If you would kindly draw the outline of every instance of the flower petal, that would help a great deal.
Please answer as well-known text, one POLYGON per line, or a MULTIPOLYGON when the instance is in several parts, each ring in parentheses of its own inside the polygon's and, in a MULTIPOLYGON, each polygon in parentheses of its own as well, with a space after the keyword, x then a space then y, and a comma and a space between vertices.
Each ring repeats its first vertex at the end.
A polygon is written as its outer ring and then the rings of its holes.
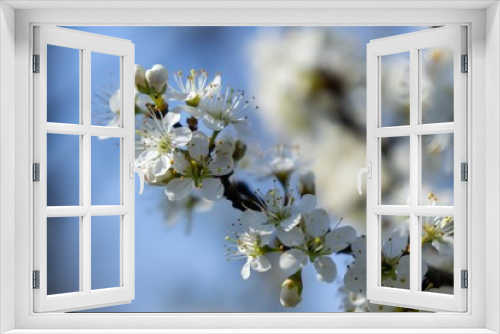
MULTIPOLYGON (((351 245, 352 252, 356 259, 356 264, 366 263, 366 238, 363 234, 362 236, 355 238, 351 245)), ((327 237, 328 239, 328 234, 327 237)))
POLYGON ((161 157, 162 158, 157 160, 161 161, 161 165, 158 171, 158 166, 155 175, 157 176, 165 174, 167 171, 171 166, 172 165, 171 162, 172 161, 170 157, 166 155, 162 155, 161 157))
POLYGON ((271 225, 263 225, 258 229, 253 229, 251 226, 249 230, 258 233, 260 236, 261 242, 260 240, 261 245, 269 245, 273 240, 274 242, 274 234, 275 228, 271 225))
POLYGON ((441 255, 436 248, 432 246, 432 244, 427 243, 422 245, 422 259, 425 259, 425 263, 430 266, 441 269, 441 270, 449 272, 453 272, 453 259, 454 259, 453 255, 441 255))
POLYGON ((362 266, 351 266, 348 270, 344 277, 344 285, 346 289, 352 292, 359 293, 364 293, 366 290, 366 267, 362 266))
POLYGON ((166 94, 166 98, 169 100, 185 101, 188 96, 189 95, 185 93, 181 93, 169 87, 167 90, 166 94))
POLYGON ((394 233, 383 243, 382 252, 385 257, 390 259, 398 257, 402 255, 405 251, 407 247, 408 243, 408 239, 407 235, 398 231, 394 233))
MULTIPOLYGON (((326 247, 330 249, 333 252, 337 252, 346 248, 351 244, 352 244, 356 237, 356 233, 355 229, 350 226, 344 226, 333 230, 328 233, 325 238, 325 243, 326 247)), ((366 241, 365 243, 365 251, 366 249, 366 241)))
POLYGON ((187 127, 178 127, 180 128, 176 128, 171 132, 173 133, 172 142, 173 146, 177 148, 180 147, 184 146, 188 144, 192 137, 192 133, 190 129, 187 127))
POLYGON ((409 289, 410 279, 409 275, 410 275, 410 256, 404 256, 399 259, 397 266, 397 276, 395 281, 391 278, 385 278, 382 284, 385 286, 396 288, 405 289, 409 289))
POLYGON ((120 89, 118 89, 112 94, 109 100, 109 106, 112 112, 117 113, 119 113, 121 109, 121 105, 120 107, 121 102, 121 98, 120 89))
POLYGON ((216 75, 214 79, 208 85, 203 91, 203 97, 213 95, 220 91, 221 85, 221 77, 220 75, 216 75))
POLYGON ((164 116, 162 121, 163 129, 167 132, 171 132, 173 126, 177 123, 178 123, 181 117, 180 114, 171 112, 164 116))
POLYGON ((203 113, 197 108, 189 106, 182 106, 181 108, 187 113, 192 116, 198 119, 200 119, 202 116, 203 118, 203 113))
POLYGON ((250 210, 245 210, 240 216, 239 221, 243 224, 250 227, 258 230, 261 226, 267 223, 268 219, 266 214, 262 212, 250 210))
POLYGON ((251 263, 252 270, 253 269, 258 272, 264 272, 269 270, 270 268, 271 270, 271 264, 268 259, 264 256, 257 256, 256 259, 255 257, 251 263))
POLYGON ((247 119, 235 122, 232 122, 233 127, 234 127, 240 137, 246 137, 250 135, 251 134, 250 127, 250 123, 247 119))
POLYGON ((247 260, 247 261, 242 268, 241 273, 243 279, 246 280, 250 277, 250 264, 252 260, 249 256, 247 260))
POLYGON ((321 237, 325 235, 330 227, 330 221, 329 217, 327 213, 324 209, 314 209, 311 213, 304 216, 307 231, 310 236, 315 237, 321 237))
POLYGON ((163 93, 166 87, 168 78, 168 73, 166 69, 160 64, 155 64, 153 67, 145 72, 145 77, 151 89, 155 88, 154 89, 155 93, 163 93))
POLYGON ((278 157, 274 159, 270 162, 270 163, 273 168, 275 172, 288 172, 292 171, 295 166, 295 162, 291 159, 279 157, 278 157))
POLYGON ((315 260, 314 264, 317 274, 316 276, 319 281, 323 282, 332 283, 335 279, 337 275, 337 270, 336 266, 331 257, 327 256, 322 256, 315 260))
POLYGON ((189 162, 185 155, 183 153, 176 151, 174 151, 173 156, 174 163, 173 164, 173 168, 179 173, 183 174, 189 166, 189 162))
POLYGON ((298 291, 298 287, 296 286, 289 287, 287 286, 283 286, 280 291, 280 302, 283 307, 294 307, 298 305, 302 300, 302 298, 298 291))
POLYGON ((302 213, 309 213, 313 211, 316 206, 317 203, 315 195, 307 194, 301 198, 301 201, 299 205, 299 209, 300 209, 302 213))
POLYGON ((305 240, 304 234, 300 228, 294 228, 288 232, 283 230, 281 227, 277 227, 277 235, 282 244, 289 247, 297 246, 303 244, 305 240))
POLYGON ((234 138, 229 135, 225 134, 217 140, 215 148, 215 152, 218 156, 222 156, 226 155, 228 156, 232 156, 234 152, 236 144, 234 138))
POLYGON ((445 240, 444 237, 442 241, 436 241, 432 242, 432 244, 437 250, 441 255, 453 255, 454 253, 454 246, 453 239, 451 238, 447 238, 450 240, 445 240))
POLYGON ((188 145, 188 150, 191 157, 197 160, 201 160, 208 156, 209 152, 209 141, 207 136, 203 132, 199 131, 192 132, 192 138, 188 145))
POLYGON ((193 187, 192 180, 185 178, 178 178, 170 181, 167 185, 165 191, 170 201, 180 200, 184 198, 189 195, 193 187))
POLYGON ((220 120, 218 120, 213 117, 209 115, 205 115, 204 119, 203 120, 203 124, 209 129, 213 131, 219 131, 223 130, 225 126, 225 122, 220 120))
POLYGON ((229 174, 233 169, 234 165, 234 163, 232 157, 224 155, 225 156, 218 156, 208 164, 208 168, 209 168, 211 175, 220 176, 229 174))
POLYGON ((301 219, 301 214, 299 213, 292 213, 290 217, 281 221, 279 225, 283 230, 287 232, 291 230, 300 223, 301 219))
POLYGON ((298 270, 304 267, 307 263, 308 258, 306 253, 301 250, 295 249, 291 249, 281 254, 279 261, 280 268, 284 271, 294 273, 298 270))
POLYGON ((224 188, 219 178, 207 178, 202 181, 202 193, 204 198, 208 200, 215 201, 219 200, 223 197, 224 189, 224 188))
POLYGON ((145 150, 140 153, 139 157, 136 158, 136 164, 140 166, 142 166, 149 162, 154 161, 157 159, 158 159, 158 153, 153 151, 145 150))

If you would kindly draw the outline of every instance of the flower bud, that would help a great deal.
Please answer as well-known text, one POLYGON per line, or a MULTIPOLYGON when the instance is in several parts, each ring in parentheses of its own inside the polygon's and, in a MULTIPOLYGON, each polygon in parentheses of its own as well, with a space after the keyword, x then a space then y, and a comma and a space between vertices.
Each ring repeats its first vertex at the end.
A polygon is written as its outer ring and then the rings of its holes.
POLYGON ((245 143, 243 141, 237 140, 235 144, 235 146, 234 151, 232 156, 234 161, 236 162, 242 159, 245 155, 247 147, 245 143))
POLYGON ((150 89, 151 93, 158 95, 165 93, 167 87, 168 73, 166 69, 160 64, 156 64, 150 69, 146 71, 145 76, 150 89))
POLYGON ((301 273, 300 269, 298 272, 292 275, 285 280, 281 285, 280 298, 281 305, 285 307, 294 307, 298 305, 302 300, 301 296, 303 287, 302 282, 301 273))
POLYGON ((160 186, 164 186, 170 182, 174 177, 175 179, 175 173, 174 173, 172 168, 168 169, 164 173, 160 174, 155 174, 149 166, 145 169, 143 169, 143 171, 145 175, 145 179, 148 184, 160 186))
POLYGON ((141 65, 135 64, 134 70, 135 78, 135 83, 136 89, 140 92, 144 94, 149 94, 149 88, 146 81, 145 72, 144 68, 141 65))
POLYGON ((315 195, 315 176, 313 172, 311 171, 307 171, 309 172, 304 173, 299 176, 298 183, 298 190, 301 196, 303 196, 307 194, 315 195))

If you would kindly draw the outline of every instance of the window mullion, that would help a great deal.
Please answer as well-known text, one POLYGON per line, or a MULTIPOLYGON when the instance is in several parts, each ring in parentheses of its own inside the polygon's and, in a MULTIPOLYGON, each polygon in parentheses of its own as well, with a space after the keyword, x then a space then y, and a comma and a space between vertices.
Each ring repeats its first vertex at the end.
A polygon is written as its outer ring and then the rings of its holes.
MULTIPOLYGON (((419 53, 418 49, 414 48, 410 50, 410 126, 412 130, 410 134, 410 206, 412 210, 417 206, 420 192, 420 148, 419 137, 414 131, 419 123, 420 87, 420 82, 419 78, 420 74, 419 53)), ((411 209, 410 211, 410 247, 411 251, 410 256, 410 290, 413 294, 419 290, 418 286, 420 282, 420 265, 419 224, 419 218, 411 209)))
MULTIPOLYGON (((84 256, 83 256, 85 248, 83 247, 84 241, 84 217, 80 215, 79 220, 79 291, 84 291, 84 256)), ((84 59, 82 58, 84 57, 83 50, 80 50, 79 61, 79 126, 83 126, 83 90, 84 59)), ((79 171, 79 205, 82 206, 84 205, 83 176, 84 169, 82 168, 84 159, 83 161, 84 144, 83 137, 81 134, 79 137, 79 162, 80 166, 79 171)), ((51 124, 49 123, 50 124, 47 125, 48 129, 51 124)))
MULTIPOLYGON (((89 293, 91 289, 91 216, 89 211, 82 219, 82 229, 81 243, 82 253, 81 276, 83 279, 83 291, 89 293)), ((82 83, 82 87, 81 91, 82 97, 82 125, 89 128, 91 124, 91 50, 87 48, 83 50, 82 83)), ((80 161, 82 173, 81 180, 81 186, 83 197, 82 202, 84 207, 90 208, 91 204, 91 135, 89 131, 81 137, 83 142, 82 149, 82 158, 80 161)))

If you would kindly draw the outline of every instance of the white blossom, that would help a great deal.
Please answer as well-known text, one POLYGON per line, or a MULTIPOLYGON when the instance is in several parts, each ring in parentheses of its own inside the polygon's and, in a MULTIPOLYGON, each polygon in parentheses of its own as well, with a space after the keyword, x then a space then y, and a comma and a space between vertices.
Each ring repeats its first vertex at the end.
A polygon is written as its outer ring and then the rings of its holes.
POLYGON ((168 85, 167 83, 168 79, 168 71, 160 64, 155 64, 153 67, 145 72, 145 77, 147 81, 151 93, 157 95, 161 95, 165 93, 168 85))
POLYGON ((247 115, 252 109, 254 98, 246 101, 244 92, 236 91, 228 87, 224 94, 220 91, 201 100, 197 107, 185 106, 183 109, 195 118, 202 119, 205 126, 212 131, 221 131, 226 127, 231 125, 237 130, 239 134, 248 134, 248 126, 249 124, 247 115))
POLYGON ((241 233, 236 233, 235 238, 226 237, 226 240, 232 242, 232 243, 227 249, 228 260, 241 259, 247 259, 241 271, 242 278, 246 280, 250 277, 250 268, 258 272, 264 272, 271 269, 271 264, 265 255, 263 248, 265 246, 270 242, 270 234, 258 232, 252 230, 248 230, 241 233))
POLYGON ((179 101, 185 101, 187 106, 193 107, 197 107, 201 101, 209 96, 216 94, 221 89, 221 76, 217 74, 211 83, 207 83, 208 79, 208 73, 202 69, 198 72, 192 69, 184 85, 182 76, 183 74, 181 70, 174 74, 174 78, 178 86, 178 89, 171 88, 168 95, 171 99, 179 101))
POLYGON ((172 165, 173 154, 174 150, 183 147, 191 140, 192 134, 190 129, 186 127, 173 127, 180 121, 180 115, 175 113, 169 113, 164 117, 158 118, 153 113, 150 118, 144 125, 144 129, 138 133, 142 136, 141 140, 137 145, 138 148, 143 150, 136 160, 136 163, 143 171, 148 179, 153 179, 157 176, 164 175, 172 165))
POLYGON ((145 70, 141 65, 137 64, 136 63, 134 67, 135 83, 136 89, 140 92, 144 94, 149 94, 149 87, 146 81, 145 70))
POLYGON ((354 240, 351 244, 351 249, 353 254, 355 258, 355 262, 347 267, 348 269, 344 278, 344 285, 346 289, 356 294, 361 295, 366 295, 366 237, 363 235, 354 239, 354 240))
POLYGON ((315 182, 315 175, 312 171, 308 171, 308 172, 300 174, 297 183, 299 192, 302 196, 308 194, 315 195, 316 191, 315 182))
MULTIPOLYGON (((209 139, 202 131, 194 131, 191 140, 188 144, 188 157, 185 152, 176 151, 173 155, 173 168, 179 177, 173 179, 167 184, 165 192, 170 200, 179 200, 189 195, 193 189, 198 188, 202 190, 203 197, 212 201, 219 200, 223 197, 224 187, 218 177, 229 174, 232 171, 234 163, 232 157, 224 154, 215 154, 209 157, 209 139)), ((222 152, 216 149, 215 151, 222 152)))
POLYGON ((120 125, 121 100, 121 90, 117 89, 111 96, 109 100, 109 109, 111 112, 111 117, 110 121, 106 124, 106 126, 111 127, 119 127, 120 125))
MULTIPOLYGON (((310 209, 307 207, 311 204, 308 199, 301 201, 301 205, 293 205, 293 196, 287 196, 284 198, 280 190, 276 186, 267 192, 262 202, 258 203, 262 211, 245 210, 241 215, 239 220, 243 224, 255 230, 272 230, 276 229, 281 242, 288 246, 294 246, 300 244, 301 240, 296 241, 292 240, 288 241, 281 238, 281 236, 291 232, 295 235, 297 239, 303 239, 303 235, 300 229, 294 229, 301 221, 301 214, 303 210, 310 209)), ((313 204, 315 206, 315 199, 313 204)))
POLYGON ((422 224, 422 257, 427 265, 449 272, 453 272, 454 246, 454 217, 424 217, 422 224))
POLYGON ((366 278, 366 264, 362 264, 360 265, 355 265, 349 266, 345 276, 344 277, 344 285, 346 289, 355 293, 366 295, 366 287, 367 283, 366 278))
POLYGON ((297 272, 297 270, 301 269, 307 265, 308 259, 307 254, 303 251, 299 249, 291 249, 281 254, 279 261, 280 268, 287 272, 293 273, 297 272))
POLYGON ((281 286, 280 295, 280 302, 282 306, 287 307, 294 307, 298 305, 302 300, 301 293, 302 295, 302 284, 301 280, 295 279, 295 277, 291 276, 284 281, 281 286))
POLYGON ((360 293, 356 293, 349 291, 345 291, 345 288, 340 291, 345 293, 344 298, 344 307, 346 312, 368 312, 369 308, 369 302, 365 295, 360 293))
POLYGON ((269 152, 263 152, 256 148, 250 149, 245 158, 244 157, 243 167, 247 169, 249 173, 253 174, 258 177, 275 177, 282 183, 287 183, 292 172, 299 170, 304 163, 300 160, 299 147, 295 145, 283 144, 277 144, 269 152))
POLYGON ((330 256, 334 251, 338 251, 348 247, 355 237, 356 233, 352 227, 347 226, 335 229, 330 229, 330 220, 325 210, 316 207, 316 198, 312 195, 305 195, 302 199, 301 213, 306 232, 300 235, 294 236, 294 231, 298 230, 303 231, 295 226, 291 231, 280 233, 278 229, 278 237, 286 246, 300 246, 302 249, 293 248, 283 253, 280 258, 280 266, 283 270, 294 272, 304 267, 310 258, 317 272, 317 280, 330 283, 334 281, 337 275, 337 268, 330 256))
MULTIPOLYGON (((268 111, 261 113, 272 132, 284 135, 291 133, 297 135, 314 133, 316 124, 323 122, 357 98, 350 95, 358 88, 363 89, 361 96, 365 96, 364 87, 364 73, 362 69, 364 58, 356 51, 360 46, 353 36, 348 36, 323 27, 307 28, 308 29, 290 28, 283 32, 274 34, 267 32, 258 37, 252 46, 255 81, 257 82, 259 102, 262 98, 262 109, 268 111), (341 84, 342 90, 336 94, 329 91, 326 84, 329 80, 341 84)), ((358 108, 353 104, 348 113, 360 114, 359 120, 364 119, 364 106, 358 108)))

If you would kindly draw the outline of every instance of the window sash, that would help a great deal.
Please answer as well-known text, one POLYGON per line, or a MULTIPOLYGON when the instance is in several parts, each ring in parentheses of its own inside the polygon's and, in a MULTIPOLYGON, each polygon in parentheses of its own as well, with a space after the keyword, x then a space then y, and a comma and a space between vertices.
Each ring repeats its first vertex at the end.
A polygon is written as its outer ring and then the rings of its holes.
POLYGON ((372 178, 367 180, 367 295, 369 300, 374 303, 429 310, 467 311, 467 290, 461 289, 460 278, 460 271, 467 268, 466 226, 467 216, 467 183, 460 180, 460 163, 467 162, 466 114, 467 100, 467 76, 460 73, 460 55, 467 53, 465 40, 466 28, 455 26, 434 29, 371 41, 367 47, 367 161, 372 162, 372 178), (450 44, 454 44, 454 123, 420 124, 420 77, 419 50, 450 44), (455 221, 454 248, 454 294, 450 296, 419 291, 421 280, 421 264, 422 258, 420 242, 421 227, 419 218, 426 215, 437 216, 454 216, 455 221), (421 191, 421 148, 420 135, 441 133, 454 133, 454 207, 431 207, 419 204, 421 191), (380 218, 382 214, 397 215, 408 215, 410 219, 410 290, 397 289, 380 286, 381 242, 380 218), (395 54, 403 52, 410 52, 410 125, 404 126, 381 128, 380 70, 381 66, 380 60, 381 56, 395 54), (406 136, 410 138, 410 206, 380 205, 380 169, 381 163, 380 138, 406 136))
POLYGON ((34 270, 40 270, 40 289, 33 289, 35 312, 58 311, 71 311, 130 302, 134 297, 134 179, 129 176, 129 162, 134 161, 135 147, 134 91, 134 45, 129 41, 66 29, 42 26, 35 27, 34 46, 34 54, 40 54, 40 73, 34 74, 34 161, 40 163, 40 181, 34 184, 34 270), (80 50, 80 124, 47 123, 47 48, 48 44, 80 50), (53 295, 47 295, 47 226, 46 222, 48 217, 79 217, 79 245, 80 249, 79 270, 80 291, 53 295), (78 206, 47 206, 47 133, 74 135, 79 135, 80 198, 78 206), (117 128, 91 125, 91 52, 115 55, 120 57, 120 88, 122 92, 121 127, 117 128), (120 215, 120 286, 115 288, 91 290, 91 216, 120 215), (93 136, 104 136, 120 138, 120 205, 91 205, 91 140, 93 136))

